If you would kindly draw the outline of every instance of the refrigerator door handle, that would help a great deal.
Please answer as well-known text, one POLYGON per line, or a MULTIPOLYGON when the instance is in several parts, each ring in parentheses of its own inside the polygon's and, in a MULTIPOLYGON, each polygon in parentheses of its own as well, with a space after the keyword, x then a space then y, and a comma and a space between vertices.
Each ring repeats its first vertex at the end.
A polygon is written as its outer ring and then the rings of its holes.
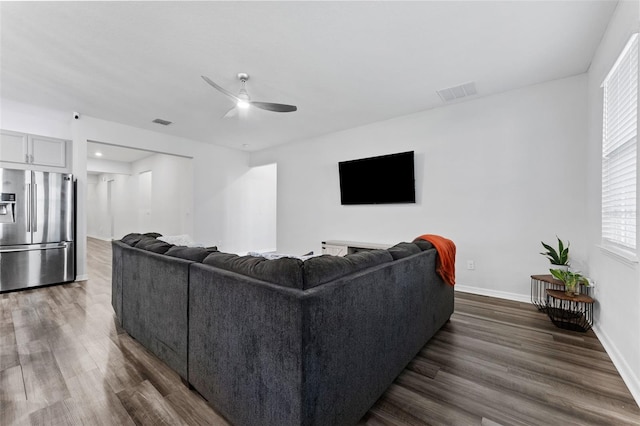
POLYGON ((27 184, 27 204, 26 208, 27 218, 27 232, 31 232, 31 203, 32 199, 31 188, 31 184, 27 184))
POLYGON ((33 195, 33 205, 31 217, 33 221, 32 224, 33 232, 37 232, 37 184, 34 183, 33 186, 32 197, 33 195))
POLYGON ((69 247, 69 242, 59 242, 61 243, 41 244, 35 244, 15 246, 0 246, 0 253, 8 253, 21 252, 42 250, 55 249, 65 249, 69 247))

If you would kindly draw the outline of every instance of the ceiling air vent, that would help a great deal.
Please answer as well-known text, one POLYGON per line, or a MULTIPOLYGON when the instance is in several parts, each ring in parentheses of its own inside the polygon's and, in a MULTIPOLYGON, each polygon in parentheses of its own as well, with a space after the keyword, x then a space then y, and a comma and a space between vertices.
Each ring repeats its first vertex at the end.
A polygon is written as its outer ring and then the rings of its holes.
POLYGON ((440 97, 444 102, 448 102, 465 97, 475 95, 477 92, 474 82, 470 82, 464 84, 442 89, 436 91, 440 97))
POLYGON ((166 126, 167 126, 173 123, 170 121, 165 120, 157 118, 152 121, 154 123, 160 124, 166 126))

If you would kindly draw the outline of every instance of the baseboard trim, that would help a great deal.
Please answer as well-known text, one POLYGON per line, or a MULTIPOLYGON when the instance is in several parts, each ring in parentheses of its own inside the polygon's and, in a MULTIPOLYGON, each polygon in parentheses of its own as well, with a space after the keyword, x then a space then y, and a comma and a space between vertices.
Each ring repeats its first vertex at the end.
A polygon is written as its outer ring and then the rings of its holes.
POLYGON ((530 295, 524 295, 515 293, 499 291, 490 289, 461 285, 456 284, 454 288, 457 291, 474 294, 493 297, 510 300, 514 301, 527 303, 531 303, 531 299, 530 295))
POLYGON ((640 408, 640 379, 635 375, 633 370, 629 365, 605 332, 595 325, 592 328, 607 353, 612 361, 636 402, 636 403, 640 408))
POLYGON ((87 281, 89 279, 89 275, 88 274, 84 274, 82 275, 76 275, 75 281, 87 281))

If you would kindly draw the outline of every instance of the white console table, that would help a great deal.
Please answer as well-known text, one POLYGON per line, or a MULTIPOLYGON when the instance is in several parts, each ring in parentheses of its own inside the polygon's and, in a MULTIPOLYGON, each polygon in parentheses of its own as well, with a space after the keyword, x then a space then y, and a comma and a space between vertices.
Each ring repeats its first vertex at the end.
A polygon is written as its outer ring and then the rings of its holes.
POLYGON ((386 249, 392 246, 389 244, 372 243, 362 242, 344 241, 336 240, 328 240, 326 241, 322 241, 322 254, 328 254, 336 256, 343 256, 361 251, 380 249, 386 249))

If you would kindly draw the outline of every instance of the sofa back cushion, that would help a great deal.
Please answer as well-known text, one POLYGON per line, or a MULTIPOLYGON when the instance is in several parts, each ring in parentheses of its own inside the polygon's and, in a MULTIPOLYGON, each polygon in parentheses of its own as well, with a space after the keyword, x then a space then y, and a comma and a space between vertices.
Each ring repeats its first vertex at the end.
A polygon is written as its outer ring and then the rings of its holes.
POLYGON ((311 258, 305 261, 303 270, 304 280, 304 289, 309 289, 355 272, 384 263, 393 261, 393 258, 387 250, 373 250, 369 251, 363 251, 342 257, 338 256, 325 255, 311 258))
POLYGON ((206 248, 200 247, 173 246, 168 249, 165 254, 169 256, 180 258, 197 262, 201 262, 210 254, 217 251, 217 247, 206 248))
POLYGON ((120 240, 125 244, 126 244, 130 246, 135 246, 143 237, 143 235, 139 233, 131 233, 126 235, 120 240))
POLYGON ((271 283, 287 287, 301 289, 303 288, 302 267, 302 261, 295 258, 284 258, 269 260, 261 257, 247 256, 239 256, 234 254, 219 252, 215 252, 210 254, 204 259, 202 263, 271 283))
POLYGON ((143 236, 135 245, 136 248, 142 249, 150 251, 157 253, 162 254, 166 253, 173 245, 156 239, 158 238, 147 236, 143 236))
POLYGON ((401 259, 421 252, 424 250, 415 243, 401 242, 392 247, 387 250, 393 258, 395 260, 401 259))
POLYGON ((433 244, 431 242, 423 240, 417 240, 412 243, 416 245, 423 251, 425 251, 434 248, 433 244))
POLYGON ((131 233, 124 236, 120 241, 130 246, 134 246, 144 238, 150 238, 155 239, 163 235, 158 233, 152 232, 147 233, 131 233))

